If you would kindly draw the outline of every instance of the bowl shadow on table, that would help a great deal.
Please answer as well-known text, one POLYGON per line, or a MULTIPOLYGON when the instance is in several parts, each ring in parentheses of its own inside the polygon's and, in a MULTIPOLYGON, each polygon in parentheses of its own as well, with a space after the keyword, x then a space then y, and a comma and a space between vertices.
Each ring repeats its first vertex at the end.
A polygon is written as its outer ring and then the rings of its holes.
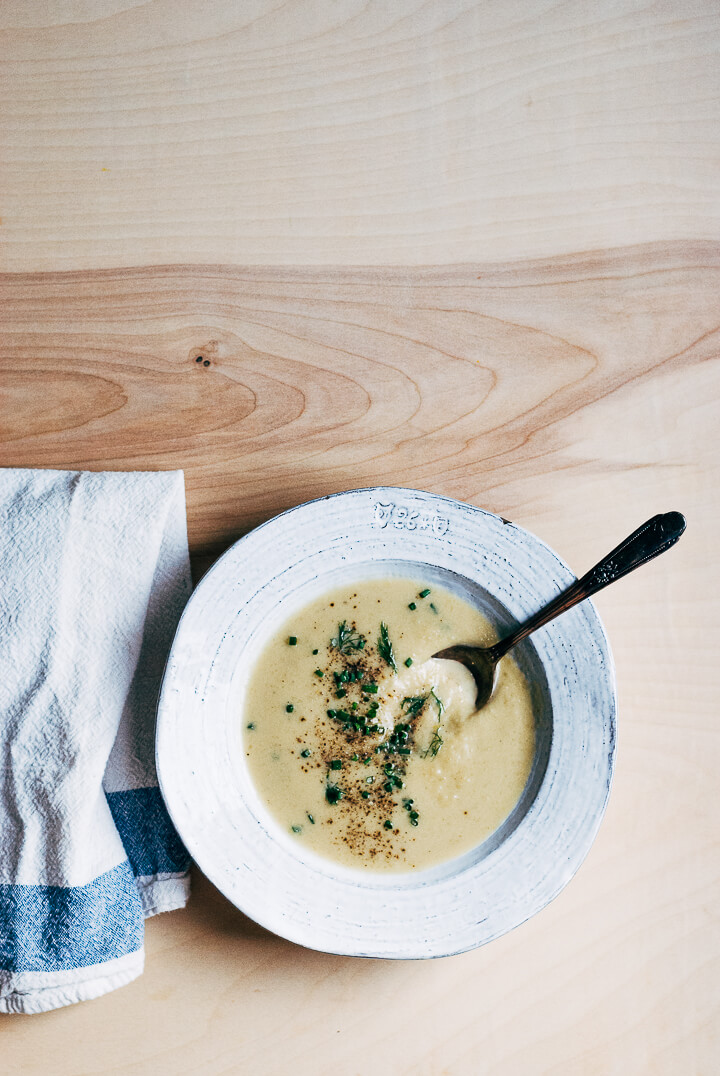
MULTIPOLYGON (((183 913, 188 918, 190 926, 201 932, 204 938, 213 943, 233 948, 237 945, 238 951, 253 947, 258 947, 272 953, 275 964, 285 961, 295 967, 302 963, 322 961, 340 964, 352 961, 352 957, 322 952, 304 947, 275 934, 258 924, 243 913, 216 888, 197 866, 193 863, 191 897, 183 913)), ((376 964, 375 959, 359 963, 376 964)))
POLYGON ((294 950, 300 948, 293 943, 279 937, 253 921, 232 904, 208 879, 197 866, 193 863, 191 896, 184 914, 188 916, 201 929, 229 939, 271 941, 294 950))
POLYGON ((221 951, 228 957, 245 962, 254 950, 252 960, 259 960, 272 970, 273 980, 277 976, 303 977, 308 974, 333 977, 353 965, 353 978, 364 982, 375 975, 375 968, 385 968, 382 979, 386 983, 405 974, 402 969, 415 962, 402 960, 388 961, 377 958, 362 958, 325 952, 304 947, 272 933, 242 913, 213 885, 197 866, 193 863, 191 898, 182 913, 192 931, 202 936, 204 951, 221 951))

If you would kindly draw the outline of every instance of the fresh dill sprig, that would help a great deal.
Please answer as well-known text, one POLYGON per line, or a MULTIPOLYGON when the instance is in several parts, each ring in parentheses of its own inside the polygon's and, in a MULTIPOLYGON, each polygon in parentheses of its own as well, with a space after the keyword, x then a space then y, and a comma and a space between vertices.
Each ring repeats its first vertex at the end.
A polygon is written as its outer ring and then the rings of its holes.
POLYGON ((331 646, 335 648, 341 653, 347 656, 354 651, 361 651, 365 648, 366 640, 363 635, 349 627, 348 626, 346 620, 338 624, 338 632, 337 637, 331 639, 331 646))
POLYGON ((445 709, 445 705, 435 692, 435 688, 433 686, 431 689, 431 694, 437 706, 438 711, 438 715, 441 719, 445 709))
POLYGON ((444 743, 441 733, 441 727, 439 724, 435 730, 431 741, 427 749, 422 753, 422 757, 426 758, 429 756, 436 756, 444 743))
POLYGON ((415 717, 419 715, 424 707, 429 698, 429 694, 410 697, 404 697, 401 705, 407 717, 415 717))
POLYGON ((392 644, 390 640, 387 624, 382 622, 380 626, 380 633, 377 645, 379 656, 397 673, 396 662, 392 644))

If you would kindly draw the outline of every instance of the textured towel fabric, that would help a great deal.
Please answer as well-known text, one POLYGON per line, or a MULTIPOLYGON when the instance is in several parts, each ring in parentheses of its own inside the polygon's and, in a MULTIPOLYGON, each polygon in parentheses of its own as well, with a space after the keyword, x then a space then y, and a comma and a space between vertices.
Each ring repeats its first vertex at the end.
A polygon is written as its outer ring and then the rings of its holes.
POLYGON ((155 706, 164 664, 179 617, 190 592, 183 472, 98 473, 0 469, 0 1012, 38 1012, 101 995, 142 973, 144 917, 185 905, 189 890, 188 857, 169 820, 158 789, 154 761, 155 706))

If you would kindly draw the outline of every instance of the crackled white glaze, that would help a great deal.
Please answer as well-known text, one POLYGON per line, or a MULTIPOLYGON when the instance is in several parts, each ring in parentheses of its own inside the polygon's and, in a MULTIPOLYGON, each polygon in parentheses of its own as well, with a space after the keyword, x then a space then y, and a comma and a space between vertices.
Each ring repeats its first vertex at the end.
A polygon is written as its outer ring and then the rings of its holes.
POLYGON ((269 633, 315 596, 346 580, 419 574, 472 599, 496 623, 500 634, 538 609, 574 580, 571 572, 546 545, 522 529, 472 506, 418 491, 385 487, 344 493, 299 506, 261 526, 233 546, 203 579, 185 611, 169 658, 159 707, 157 757, 161 786, 177 828, 204 873, 240 909, 267 928, 300 944, 330 952, 400 958, 441 956, 472 948, 504 933, 544 907, 572 877, 590 847, 605 808, 612 771, 615 736, 614 672, 605 634, 592 604, 587 601, 534 635, 513 653, 535 686, 538 720, 536 760, 524 794, 510 818, 480 846, 459 858, 426 871, 384 876, 337 866, 306 851, 274 823, 257 796, 237 754, 237 698, 254 658, 269 633))

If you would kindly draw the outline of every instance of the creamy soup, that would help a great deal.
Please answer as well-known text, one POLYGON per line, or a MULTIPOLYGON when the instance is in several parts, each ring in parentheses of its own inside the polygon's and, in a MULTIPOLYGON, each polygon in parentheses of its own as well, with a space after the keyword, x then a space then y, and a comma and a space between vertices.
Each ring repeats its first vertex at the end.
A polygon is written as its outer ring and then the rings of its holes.
POLYGON ((445 861, 477 845, 497 828, 514 808, 527 782, 534 756, 535 732, 529 688, 519 668, 509 655, 501 661, 496 692, 481 713, 474 713, 475 685, 469 673, 458 663, 431 658, 434 652, 459 641, 490 645, 497 638, 488 620, 469 604, 443 588, 411 579, 391 578, 345 586, 323 596, 293 616, 263 648, 248 685, 242 715, 243 745, 254 786, 276 819, 308 849, 345 864, 385 870, 420 869, 445 861))

